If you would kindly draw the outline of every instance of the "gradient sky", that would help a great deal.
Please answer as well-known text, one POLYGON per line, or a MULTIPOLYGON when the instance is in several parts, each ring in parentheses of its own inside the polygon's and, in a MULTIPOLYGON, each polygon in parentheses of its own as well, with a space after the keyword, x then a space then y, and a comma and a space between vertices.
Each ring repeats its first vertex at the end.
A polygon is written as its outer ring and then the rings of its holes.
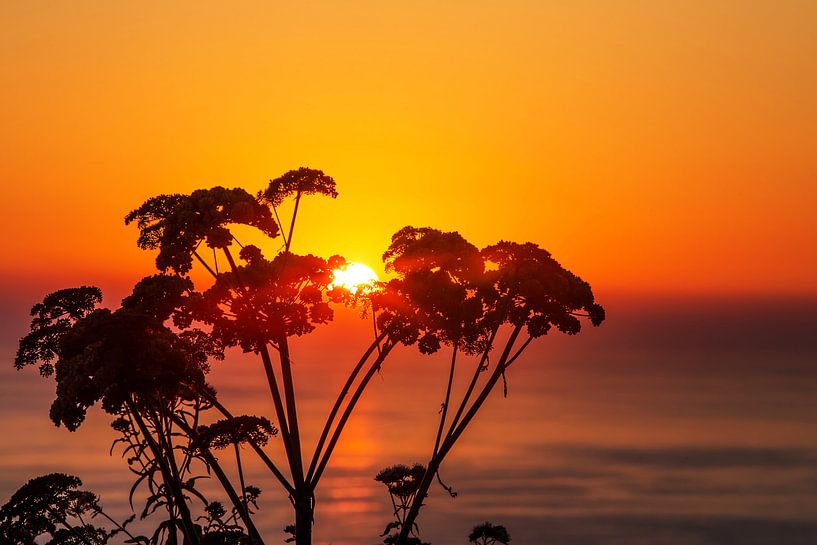
POLYGON ((480 246, 503 238, 538 242, 603 292, 817 293, 817 4, 810 1, 685 1, 671 2, 189 2, 3 2, 0 6, 0 182, 1 273, 3 282, 66 283, 134 280, 150 270, 152 256, 135 248, 136 229, 123 226, 122 216, 151 195, 221 185, 260 189, 268 179, 301 165, 323 169, 337 179, 341 196, 336 202, 313 200, 306 206, 294 250, 342 254, 380 269, 379 257, 393 231, 408 223, 458 230, 480 246))

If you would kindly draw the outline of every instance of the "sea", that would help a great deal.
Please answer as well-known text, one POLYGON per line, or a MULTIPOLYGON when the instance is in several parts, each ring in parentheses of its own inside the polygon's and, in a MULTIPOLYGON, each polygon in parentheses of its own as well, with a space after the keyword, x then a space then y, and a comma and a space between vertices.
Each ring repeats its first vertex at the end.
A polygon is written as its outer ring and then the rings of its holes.
MULTIPOLYGON (((571 337, 554 332, 532 343, 506 375, 506 393, 501 382, 443 464, 439 476, 457 493, 455 498, 435 483, 418 520, 420 537, 435 545, 467 544, 471 528, 486 521, 505 526, 516 545, 817 545, 817 297, 786 295, 681 295, 607 293, 607 322, 571 337)), ((314 538, 316 544, 375 545, 393 514, 386 488, 373 477, 388 465, 426 463, 431 452, 446 384, 450 351, 424 357, 413 347, 399 347, 373 379, 347 427, 317 491, 314 538)), ((52 472, 75 474, 100 497, 105 510, 121 520, 133 512, 126 495, 134 478, 117 448, 108 455, 115 432, 108 427, 111 417, 95 406, 78 432, 55 427, 47 417, 55 385, 32 368, 16 371, 12 365, 17 339, 27 331, 29 293, 4 298, 0 339, 0 504, 31 477, 52 472)), ((352 309, 340 309, 335 323, 293 341, 293 361, 304 449, 309 454, 343 381, 371 337, 371 323, 352 309)), ((275 417, 259 359, 236 350, 213 366, 209 379, 233 413, 275 417)), ((284 527, 293 522, 289 500, 249 449, 242 450, 248 482, 262 489, 256 522, 267 543, 284 543, 284 527)), ((452 404, 461 397, 476 361, 460 357, 452 404)), ((280 438, 273 438, 265 449, 276 462, 284 463, 280 438)), ((220 463, 235 477, 233 451, 218 452, 220 463)), ((208 499, 223 500, 213 482, 200 481, 208 499)), ((148 532, 158 520, 149 518, 132 524, 135 531, 148 532)), ((141 512, 144 490, 135 496, 135 510, 141 512)))

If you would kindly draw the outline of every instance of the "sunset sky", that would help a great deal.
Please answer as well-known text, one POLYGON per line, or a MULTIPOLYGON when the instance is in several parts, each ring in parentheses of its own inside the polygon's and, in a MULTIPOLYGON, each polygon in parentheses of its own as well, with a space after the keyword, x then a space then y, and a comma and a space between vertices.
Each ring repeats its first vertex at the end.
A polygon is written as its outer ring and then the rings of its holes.
MULTIPOLYGON (((93 284, 103 288, 106 306, 115 307, 138 279, 154 272, 155 253, 136 248, 137 227, 124 225, 124 216, 151 196, 223 185, 257 192, 282 173, 303 166, 322 170, 336 179, 339 198, 311 197, 301 202, 292 251, 342 256, 384 274, 381 257, 393 233, 407 224, 457 231, 480 247, 504 240, 536 242, 590 284, 609 316, 600 329, 586 327, 577 338, 554 333, 536 341, 497 389, 444 465, 445 477, 462 494, 455 502, 440 488, 429 494, 422 534, 438 545, 461 544, 474 524, 488 519, 509 525, 516 545, 539 545, 546 534, 554 545, 812 545, 817 539, 817 237, 817 0, 620 0, 198 1, 0 1, 0 507, 27 478, 54 471, 78 474, 122 519, 133 511, 126 500, 131 474, 110 447, 109 417, 96 407, 76 434, 54 426, 47 416, 55 381, 11 366, 32 305, 59 288, 93 284)), ((363 395, 321 487, 315 545, 374 543, 393 507, 373 476, 386 465, 427 460, 439 417, 449 352, 423 357, 412 348, 399 347, 363 395)), ((372 334, 370 316, 340 307, 334 324, 291 342, 304 441, 311 451, 331 403, 372 334)), ((274 414, 256 356, 235 350, 207 376, 236 414, 274 414)), ((265 490, 258 520, 273 544, 292 515, 289 502, 261 463, 247 463, 248 478, 265 490)), ((239 240, 261 244, 270 258, 284 245, 237 227, 239 240)), ((459 364, 453 391, 463 393, 471 368, 459 364)), ((285 458, 277 437, 268 449, 280 464, 285 458)))
POLYGON ((817 8, 806 1, 708 1, 676 2, 187 2, 5 2, 0 5, 0 181, 1 274, 5 286, 22 282, 53 287, 82 282, 128 284, 150 270, 153 257, 135 247, 136 229, 123 226, 123 215, 152 195, 220 185, 260 189, 270 179, 300 165, 323 169, 338 181, 338 201, 314 199, 306 204, 293 249, 324 254, 340 253, 382 271, 379 257, 395 230, 409 223, 458 230, 480 246, 502 239, 536 241, 604 293, 817 293, 817 8))

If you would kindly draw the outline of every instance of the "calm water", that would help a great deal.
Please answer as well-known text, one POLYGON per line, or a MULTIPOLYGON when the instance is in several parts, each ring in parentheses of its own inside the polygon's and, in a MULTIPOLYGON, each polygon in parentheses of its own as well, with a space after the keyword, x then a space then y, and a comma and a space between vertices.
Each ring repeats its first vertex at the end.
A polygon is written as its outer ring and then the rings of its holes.
MULTIPOLYGON (((792 545, 817 543, 817 301, 696 299, 684 302, 621 297, 610 305, 610 322, 575 338, 552 337, 539 342, 509 374, 509 398, 497 392, 443 467, 442 476, 460 495, 454 500, 435 487, 420 520, 422 536, 436 545, 466 543, 470 528, 486 519, 507 526, 515 544, 594 545, 792 545)), ((373 544, 390 518, 386 490, 372 478, 384 465, 425 461, 431 447, 447 369, 442 359, 421 357, 403 349, 387 364, 364 398, 320 486, 315 543, 373 544)), ((112 436, 106 416, 93 409, 87 424, 74 434, 53 427, 46 417, 54 386, 31 370, 16 373, 10 365, 17 337, 26 329, 25 309, 38 295, 22 303, 22 296, 4 302, 0 384, 0 502, 29 477, 51 471, 78 474, 112 512, 124 515, 129 511, 124 497, 131 478, 122 459, 106 456, 112 436)), ((340 332, 324 331, 297 348, 296 373, 307 445, 313 445, 320 422, 368 331, 363 323, 351 328, 348 317, 341 317, 340 332)), ((238 354, 237 361, 218 365, 211 377, 226 403, 239 413, 270 414, 271 404, 263 388, 263 376, 254 361, 238 354)), ((259 524, 269 543, 277 543, 283 526, 291 522, 288 505, 259 466, 251 466, 249 481, 264 489, 259 524)), ((274 439, 268 450, 280 460, 280 446, 274 439)))

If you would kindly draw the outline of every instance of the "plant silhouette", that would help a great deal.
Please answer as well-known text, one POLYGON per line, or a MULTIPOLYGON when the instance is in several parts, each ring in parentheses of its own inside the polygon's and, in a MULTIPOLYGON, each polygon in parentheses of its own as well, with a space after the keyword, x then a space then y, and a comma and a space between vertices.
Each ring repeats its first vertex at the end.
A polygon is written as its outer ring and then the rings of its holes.
POLYGON ((421 507, 435 477, 451 496, 457 495, 440 479, 439 470, 442 462, 474 418, 500 379, 505 384, 506 372, 532 342, 554 328, 572 336, 581 330, 580 318, 585 317, 596 327, 605 319, 604 309, 596 303, 590 285, 565 269, 545 250, 531 243, 521 244, 503 241, 480 250, 468 242, 458 233, 408 226, 397 232, 384 256, 387 270, 398 274, 374 298, 380 328, 405 345, 415 345, 422 354, 434 353, 446 345, 451 351, 449 374, 441 407, 439 424, 430 459, 410 508, 402 522, 398 544, 407 545, 421 507), (472 357, 472 378, 458 405, 452 403, 452 389, 459 356, 472 357), (517 343, 524 330, 528 339, 517 343), (480 378, 484 373, 489 377, 480 384, 480 378))
MULTIPOLYGON (((295 254, 292 244, 303 196, 337 197, 334 179, 320 171, 302 167, 273 180, 254 195, 243 189, 218 187, 150 198, 124 218, 139 229, 137 245, 156 252, 157 274, 141 279, 117 309, 101 308, 102 291, 91 286, 58 290, 33 307, 30 333, 21 339, 14 365, 19 369, 36 364, 44 377, 55 377, 57 388, 50 412, 53 423, 73 431, 81 426, 89 409, 97 404, 113 417, 112 428, 119 434, 114 443, 136 477, 128 496, 132 506, 136 489, 147 492, 140 518, 162 517, 151 536, 132 538, 152 545, 184 543, 192 545, 265 543, 254 523, 260 489, 245 481, 244 450, 258 457, 293 506, 294 523, 284 530, 297 545, 311 544, 318 484, 364 391, 397 345, 416 346, 423 355, 450 348, 451 362, 435 442, 427 465, 391 466, 376 476, 388 489, 396 517, 383 534, 384 543, 420 545, 416 521, 422 505, 442 463, 497 384, 532 341, 554 328, 570 335, 580 332, 582 316, 598 326, 605 317, 588 284, 559 265, 546 251, 533 244, 498 243, 480 250, 457 233, 408 226, 395 233, 383 259, 392 279, 355 292, 333 285, 333 272, 346 265, 345 258, 295 254), (334 319, 333 305, 357 306, 374 321, 374 336, 351 367, 311 450, 302 444, 290 339, 307 335, 334 319), (210 369, 234 346, 254 355, 264 372, 273 410, 269 417, 233 414, 207 380, 210 369), (275 255, 267 256, 258 245, 241 245, 233 231, 236 225, 250 227, 268 240, 284 239, 275 255), (453 402, 452 386, 459 359, 473 359, 472 379, 458 405, 453 402), (213 475, 224 496, 211 501, 196 487, 197 479, 213 475), (233 457, 239 482, 232 482, 221 464, 226 456, 233 457), (203 268, 211 280, 196 286, 190 275, 194 266, 203 268), (282 448, 287 465, 279 467, 267 453, 267 448, 282 448), (285 229, 282 225, 282 205, 293 204, 285 229)), ((63 528, 64 539, 79 540, 82 530, 63 528)))
MULTIPOLYGON (((383 334, 375 338, 354 367, 327 419, 311 459, 305 458, 301 441, 289 338, 311 333, 317 326, 330 322, 334 315, 329 303, 351 303, 354 298, 347 290, 330 287, 334 270, 345 265, 345 260, 337 255, 326 259, 310 255, 296 255, 290 251, 302 197, 309 195, 337 196, 334 180, 319 170, 300 168, 274 180, 254 197, 243 190, 218 188, 196 191, 188 196, 166 195, 152 198, 127 216, 126 223, 135 222, 140 229, 139 246, 159 250, 156 263, 160 270, 180 275, 188 274, 195 258, 210 274, 214 282, 206 289, 191 294, 175 310, 174 323, 185 330, 195 322, 211 327, 211 338, 226 348, 236 346, 258 355, 265 372, 287 461, 288 476, 258 449, 254 447, 283 488, 294 506, 296 543, 311 543, 315 490, 344 428, 368 380, 354 384, 364 367, 379 368, 394 346, 383 334), (233 223, 254 226, 271 239, 280 233, 284 240, 284 249, 269 260, 256 245, 241 246, 237 260, 230 248, 237 241, 228 227, 233 223), (280 231, 279 207, 288 199, 294 200, 294 209, 287 233, 280 231), (214 251, 211 263, 197 251, 202 242, 214 251), (222 272, 215 257, 221 252, 229 268, 222 272), (273 362, 273 354, 277 356, 277 369, 273 362)), ((229 419, 231 413, 213 396, 209 396, 213 405, 229 419)))
POLYGON ((16 491, 7 503, 0 508, 0 542, 12 544, 35 545, 42 536, 51 536, 48 545, 102 545, 118 534, 123 533, 135 543, 140 541, 125 528, 134 520, 134 516, 130 517, 121 525, 105 513, 101 507, 97 496, 91 492, 81 489, 82 483, 78 477, 57 473, 52 473, 32 479, 16 491), (114 527, 111 531, 92 525, 88 520, 100 516, 113 523, 114 527))
POLYGON ((485 522, 475 526, 469 536, 469 542, 479 545, 495 545, 497 544, 508 545, 511 540, 509 533, 503 525, 495 525, 489 522, 485 522))
MULTIPOLYGON (((376 475, 375 480, 382 483, 386 486, 389 493, 395 519, 386 526, 381 536, 385 545, 393 545, 399 537, 399 531, 403 524, 408 510, 414 499, 419 488, 420 481, 425 473, 426 469, 423 465, 419 464, 409 467, 398 463, 398 465, 388 467, 382 470, 376 475)), ((408 542, 412 545, 428 545, 411 535, 408 542)))

